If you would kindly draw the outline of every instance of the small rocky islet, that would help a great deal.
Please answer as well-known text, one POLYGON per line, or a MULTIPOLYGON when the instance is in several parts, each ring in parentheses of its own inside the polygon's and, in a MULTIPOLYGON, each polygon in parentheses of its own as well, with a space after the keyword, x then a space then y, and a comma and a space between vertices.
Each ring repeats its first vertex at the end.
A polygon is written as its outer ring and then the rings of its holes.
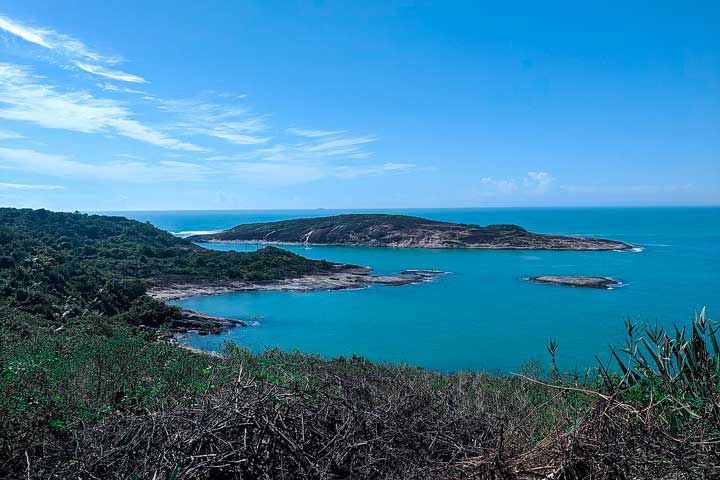
POLYGON ((534 283, 559 285, 566 286, 586 288, 605 289, 611 289, 620 286, 621 282, 609 277, 583 276, 567 276, 545 275, 543 276, 539 276, 529 277, 527 280, 534 283))

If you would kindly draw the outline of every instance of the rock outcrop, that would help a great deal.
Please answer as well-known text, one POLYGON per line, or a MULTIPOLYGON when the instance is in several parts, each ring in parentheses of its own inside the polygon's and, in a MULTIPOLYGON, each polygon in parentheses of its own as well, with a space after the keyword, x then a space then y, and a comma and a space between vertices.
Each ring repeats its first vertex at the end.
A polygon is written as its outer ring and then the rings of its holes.
POLYGON ((607 277, 577 276, 555 276, 549 275, 547 276, 537 276, 528 278, 529 281, 536 283, 551 284, 578 287, 604 289, 610 289, 621 285, 621 283, 614 279, 607 277))

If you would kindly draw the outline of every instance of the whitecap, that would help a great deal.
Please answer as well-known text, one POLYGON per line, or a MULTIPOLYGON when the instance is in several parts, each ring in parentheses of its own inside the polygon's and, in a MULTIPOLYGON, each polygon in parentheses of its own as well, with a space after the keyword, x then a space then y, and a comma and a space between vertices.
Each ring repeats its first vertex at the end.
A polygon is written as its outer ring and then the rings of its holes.
POLYGON ((643 247, 633 247, 629 249, 622 249, 612 250, 615 252, 632 252, 637 253, 645 251, 643 247))
POLYGON ((181 237, 187 237, 195 235, 201 235, 214 234, 222 232, 224 230, 202 230, 200 231, 189 231, 171 232, 173 235, 181 237))

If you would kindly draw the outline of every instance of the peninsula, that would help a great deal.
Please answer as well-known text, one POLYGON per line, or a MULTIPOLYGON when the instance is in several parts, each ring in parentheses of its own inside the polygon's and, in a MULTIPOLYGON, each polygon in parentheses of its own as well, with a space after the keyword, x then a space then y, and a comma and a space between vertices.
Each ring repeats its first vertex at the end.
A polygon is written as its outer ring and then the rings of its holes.
POLYGON ((441 222, 413 216, 380 214, 347 214, 325 217, 296 219, 264 223, 242 224, 218 233, 191 236, 186 239, 193 242, 225 242, 293 244, 425 248, 508 249, 563 250, 630 250, 630 245, 618 241, 602 239, 532 233, 517 225, 489 225, 484 227, 476 225, 441 222))
POLYGON ((61 319, 71 314, 115 315, 125 311, 132 312, 133 324, 152 329, 165 325, 173 332, 197 331, 216 333, 244 323, 171 307, 163 302, 190 296, 261 290, 306 291, 354 289, 377 285, 397 286, 425 282, 442 272, 423 270, 409 270, 388 276, 373 275, 370 268, 308 259, 283 249, 268 247, 255 252, 223 252, 206 249, 148 224, 120 217, 52 212, 45 210, 0 208, 0 302, 49 319, 61 319))

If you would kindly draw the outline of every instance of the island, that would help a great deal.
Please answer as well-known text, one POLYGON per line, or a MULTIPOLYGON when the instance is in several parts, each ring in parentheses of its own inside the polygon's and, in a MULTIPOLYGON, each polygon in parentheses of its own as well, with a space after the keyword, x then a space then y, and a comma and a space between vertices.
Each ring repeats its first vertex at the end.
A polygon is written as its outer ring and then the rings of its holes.
POLYGON ((545 276, 541 276, 529 277, 528 280, 535 283, 550 284, 577 287, 604 289, 611 289, 622 284, 615 279, 608 277, 580 276, 561 276, 547 275, 545 276))
POLYGON ((190 236, 186 239, 193 242, 220 242, 352 246, 427 248, 499 249, 540 250, 626 250, 632 247, 626 243, 604 239, 532 233, 519 226, 506 224, 484 226, 436 221, 414 216, 382 214, 347 214, 325 217, 307 218, 261 223, 244 224, 216 233, 190 236))

